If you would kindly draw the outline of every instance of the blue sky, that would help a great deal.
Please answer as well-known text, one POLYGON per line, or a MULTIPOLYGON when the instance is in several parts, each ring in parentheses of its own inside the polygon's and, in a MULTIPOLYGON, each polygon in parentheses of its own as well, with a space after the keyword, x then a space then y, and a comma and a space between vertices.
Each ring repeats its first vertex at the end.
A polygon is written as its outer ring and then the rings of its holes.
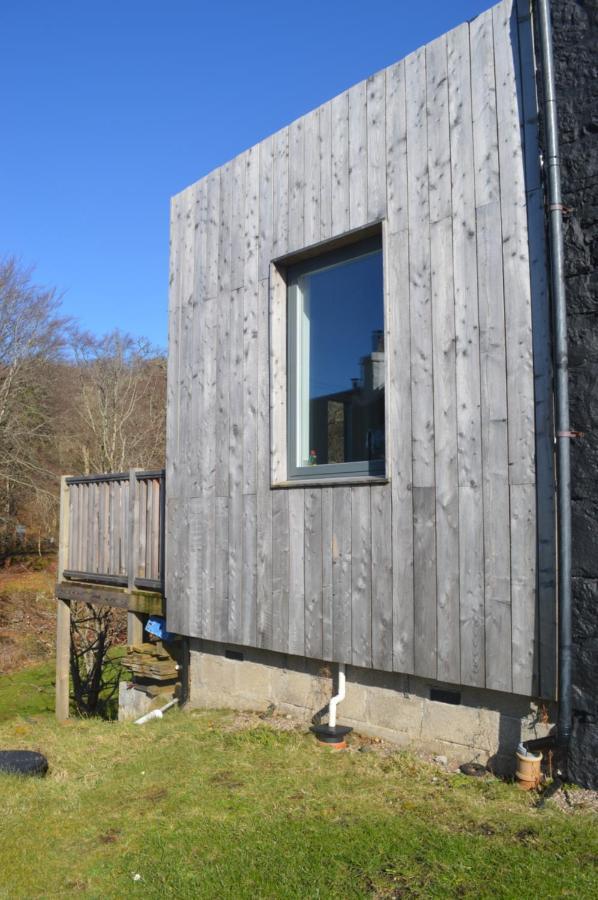
POLYGON ((79 319, 84 327, 99 334, 117 327, 165 346, 167 337, 168 227, 169 196, 300 115, 491 5, 490 0, 378 0, 305 0, 301 4, 269 1, 205 3, 183 0, 4 0, 0 13, 0 82, 2 86, 2 139, 0 145, 0 256, 15 255, 26 265, 35 265, 35 279, 62 292, 64 310, 79 319))

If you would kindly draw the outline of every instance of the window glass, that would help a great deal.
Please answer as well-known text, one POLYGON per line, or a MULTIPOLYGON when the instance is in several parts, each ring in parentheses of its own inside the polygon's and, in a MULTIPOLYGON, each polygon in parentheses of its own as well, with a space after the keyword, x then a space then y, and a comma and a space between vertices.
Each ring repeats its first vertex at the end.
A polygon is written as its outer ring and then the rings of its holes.
POLYGON ((290 271, 289 286, 289 350, 290 474, 305 476, 324 474, 364 473, 383 474, 385 441, 384 424, 384 380, 385 376, 382 256, 379 239, 363 246, 315 260, 290 271))

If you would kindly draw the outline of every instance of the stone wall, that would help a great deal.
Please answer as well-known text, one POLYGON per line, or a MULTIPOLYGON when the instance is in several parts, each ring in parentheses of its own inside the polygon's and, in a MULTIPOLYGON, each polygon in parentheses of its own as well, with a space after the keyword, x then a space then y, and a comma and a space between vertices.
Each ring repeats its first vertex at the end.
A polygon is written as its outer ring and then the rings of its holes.
POLYGON ((583 438, 572 440, 573 588, 574 657, 574 697, 575 721, 569 761, 569 778, 586 786, 598 788, 598 592, 598 302, 596 289, 598 284, 598 5, 595 0, 552 0, 553 33, 562 165, 563 203, 572 210, 565 216, 565 249, 569 342, 571 427, 584 433, 583 438))

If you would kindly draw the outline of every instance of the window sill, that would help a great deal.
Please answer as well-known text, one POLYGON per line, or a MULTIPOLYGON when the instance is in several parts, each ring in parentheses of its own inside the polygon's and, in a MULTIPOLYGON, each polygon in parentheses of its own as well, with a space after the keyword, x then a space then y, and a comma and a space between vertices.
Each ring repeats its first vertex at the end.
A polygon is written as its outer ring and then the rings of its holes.
POLYGON ((271 484, 271 490, 313 487, 312 488, 324 487, 347 486, 372 485, 388 484, 391 480, 386 476, 375 476, 371 475, 363 476, 348 476, 332 476, 317 478, 298 478, 287 481, 274 483, 271 484))

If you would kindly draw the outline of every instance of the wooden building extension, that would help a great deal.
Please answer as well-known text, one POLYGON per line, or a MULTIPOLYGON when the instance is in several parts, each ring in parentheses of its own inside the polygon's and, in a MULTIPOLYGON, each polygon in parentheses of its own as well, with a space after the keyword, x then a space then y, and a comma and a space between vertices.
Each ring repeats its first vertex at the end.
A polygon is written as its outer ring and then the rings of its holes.
POLYGON ((506 0, 312 111, 182 191, 172 200, 165 583, 168 629, 182 635, 530 696, 554 697, 556 655, 550 341, 532 37, 527 0, 506 0), (386 449, 383 475, 291 480, 287 469, 288 434, 287 273, 294 263, 372 235, 381 235, 383 255, 386 449))

